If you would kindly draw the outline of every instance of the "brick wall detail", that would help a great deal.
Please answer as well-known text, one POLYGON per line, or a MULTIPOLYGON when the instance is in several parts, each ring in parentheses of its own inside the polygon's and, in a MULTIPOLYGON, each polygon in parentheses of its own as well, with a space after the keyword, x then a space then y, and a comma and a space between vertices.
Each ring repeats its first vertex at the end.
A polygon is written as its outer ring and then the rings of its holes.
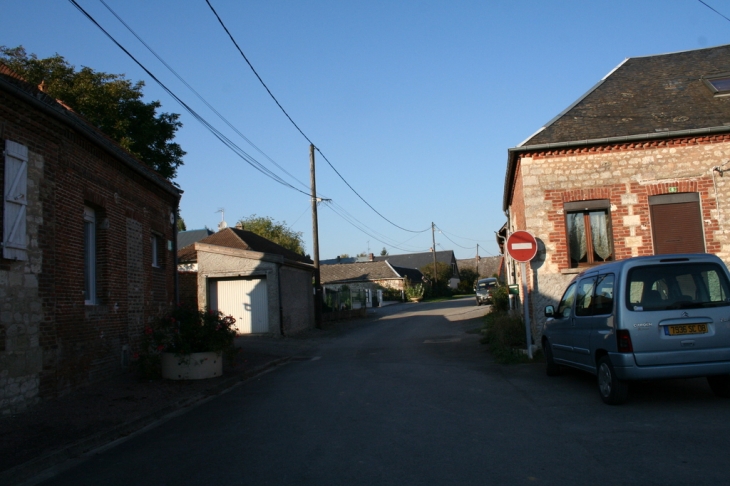
POLYGON ((0 414, 18 413, 42 399, 63 395, 78 387, 123 372, 126 363, 123 359, 136 345, 142 324, 174 301, 174 255, 165 247, 160 253, 162 268, 152 269, 149 238, 153 230, 161 234, 165 242, 173 240, 174 234, 168 217, 178 204, 178 197, 138 173, 75 129, 5 91, 0 90, 0 148, 7 139, 27 146, 29 151, 27 236, 29 244, 27 262, 0 260, 0 414), (85 205, 95 208, 97 220, 97 305, 84 305, 84 267, 83 214, 85 205))

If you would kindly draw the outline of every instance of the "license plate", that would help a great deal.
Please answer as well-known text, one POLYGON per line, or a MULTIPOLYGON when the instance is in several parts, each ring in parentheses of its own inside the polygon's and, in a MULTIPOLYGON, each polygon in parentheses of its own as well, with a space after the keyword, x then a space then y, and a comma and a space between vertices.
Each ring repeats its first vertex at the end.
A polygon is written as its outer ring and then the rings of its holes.
POLYGON ((684 325, 671 325, 665 327, 665 333, 669 335, 677 335, 698 334, 702 334, 708 332, 707 324, 688 324, 684 325))

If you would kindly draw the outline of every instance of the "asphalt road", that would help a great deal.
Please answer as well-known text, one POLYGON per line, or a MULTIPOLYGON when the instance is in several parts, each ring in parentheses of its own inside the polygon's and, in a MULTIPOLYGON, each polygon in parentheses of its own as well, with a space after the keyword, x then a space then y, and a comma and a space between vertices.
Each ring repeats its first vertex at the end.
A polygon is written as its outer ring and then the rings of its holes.
POLYGON ((379 318, 301 347, 297 359, 163 424, 98 453, 43 483, 57 485, 328 485, 643 484, 727 484, 730 445, 730 401, 716 399, 703 379, 633 384, 628 404, 614 408, 601 403, 592 376, 573 371, 548 379, 541 364, 503 366, 493 363, 477 334, 466 332, 477 328, 487 308, 474 306, 472 298, 442 303, 403 305, 378 310, 379 318))

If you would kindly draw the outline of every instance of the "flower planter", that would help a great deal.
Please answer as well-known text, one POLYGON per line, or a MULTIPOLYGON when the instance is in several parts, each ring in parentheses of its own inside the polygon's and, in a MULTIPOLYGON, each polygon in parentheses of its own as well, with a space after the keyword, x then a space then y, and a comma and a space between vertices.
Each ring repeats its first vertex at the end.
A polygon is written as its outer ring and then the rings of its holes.
POLYGON ((422 299, 422 297, 413 297, 408 299, 412 302, 420 302, 422 299))
POLYGON ((203 379, 217 377, 222 375, 222 355, 214 352, 207 352, 203 353, 192 353, 188 355, 177 356, 173 353, 161 353, 161 369, 163 378, 175 380, 190 380, 203 379))

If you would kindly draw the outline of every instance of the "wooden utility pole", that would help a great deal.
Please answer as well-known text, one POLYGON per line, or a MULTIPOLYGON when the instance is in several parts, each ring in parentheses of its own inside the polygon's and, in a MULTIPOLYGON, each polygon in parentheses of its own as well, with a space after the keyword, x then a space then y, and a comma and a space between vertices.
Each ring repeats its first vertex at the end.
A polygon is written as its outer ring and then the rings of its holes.
POLYGON ((437 277, 436 270, 437 272, 436 263, 436 258, 435 229, 435 225, 432 221, 432 231, 433 253, 433 282, 434 290, 437 281, 437 277))
POLYGON ((315 148, 313 144, 310 144, 310 172, 311 190, 312 212, 313 244, 314 280, 314 296, 315 324, 317 328, 321 328, 322 324, 322 309, 323 303, 322 290, 320 278, 319 246, 318 239, 318 229, 317 206, 318 201, 316 193, 315 160, 315 148))
POLYGON ((476 247, 476 268, 477 278, 478 280, 480 276, 479 267, 480 260, 479 259, 479 251, 478 253, 479 248, 479 244, 477 244, 476 247))

